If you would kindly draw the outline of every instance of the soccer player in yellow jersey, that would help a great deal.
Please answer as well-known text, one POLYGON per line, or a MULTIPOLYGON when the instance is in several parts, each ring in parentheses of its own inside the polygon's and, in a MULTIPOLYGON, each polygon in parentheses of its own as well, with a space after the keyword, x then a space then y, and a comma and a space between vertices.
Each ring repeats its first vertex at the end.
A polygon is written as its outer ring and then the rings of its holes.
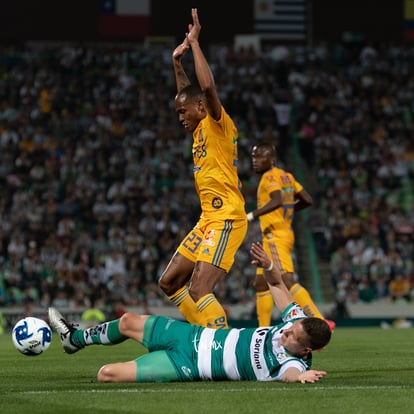
POLYGON ((195 187, 200 199, 201 215, 198 222, 182 241, 159 281, 160 287, 190 323, 219 329, 228 327, 226 314, 213 292, 215 286, 230 270, 237 250, 243 241, 247 230, 247 219, 237 171, 237 130, 233 122, 222 106, 216 90, 214 79, 206 59, 200 47, 198 39, 201 28, 196 9, 192 9, 193 23, 189 25, 185 40, 173 51, 173 64, 178 92, 175 98, 175 108, 181 123, 193 136, 193 154, 195 187), (193 55, 197 84, 192 84, 184 71, 181 60, 185 53, 190 50, 193 55))
MULTIPOLYGON (((299 304, 308 316, 324 318, 312 299, 308 291, 294 280, 294 266, 292 258, 292 253, 295 238, 292 226, 294 212, 309 207, 312 203, 312 197, 295 178, 292 174, 276 166, 276 151, 274 145, 267 143, 262 143, 255 146, 252 151, 252 159, 253 169, 261 175, 257 193, 257 209, 247 214, 249 221, 259 217, 265 251, 271 257, 274 264, 282 269, 282 277, 295 302, 299 304)), ((256 280, 256 303, 259 326, 269 326, 271 322, 271 315, 273 307, 273 299, 263 275, 263 269, 258 266, 256 280)), ((328 321, 332 330, 334 326, 333 321, 328 321)))

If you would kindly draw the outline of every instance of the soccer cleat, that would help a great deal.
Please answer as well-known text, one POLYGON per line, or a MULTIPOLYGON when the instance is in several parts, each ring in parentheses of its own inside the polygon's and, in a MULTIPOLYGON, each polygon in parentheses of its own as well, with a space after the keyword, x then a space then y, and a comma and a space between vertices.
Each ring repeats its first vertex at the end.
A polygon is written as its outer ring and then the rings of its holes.
POLYGON ((331 332, 333 332, 336 326, 336 324, 333 320, 325 319, 326 323, 329 325, 331 332))
POLYGON ((75 344, 73 342, 71 339, 73 332, 77 330, 73 324, 68 324, 61 313, 55 308, 51 307, 48 310, 49 322, 50 326, 59 334, 63 349, 67 354, 72 354, 80 350, 82 347, 75 344))

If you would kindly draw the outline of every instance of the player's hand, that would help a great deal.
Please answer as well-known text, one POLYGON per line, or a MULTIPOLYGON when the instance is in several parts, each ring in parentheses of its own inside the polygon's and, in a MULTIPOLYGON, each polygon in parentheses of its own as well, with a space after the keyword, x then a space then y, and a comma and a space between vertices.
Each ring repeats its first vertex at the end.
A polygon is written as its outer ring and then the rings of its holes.
POLYGON ((263 267, 264 269, 268 269, 271 264, 271 261, 260 242, 254 242, 251 246, 250 252, 253 258, 252 262, 251 263, 256 265, 259 267, 263 267))
POLYGON ((314 383, 318 381, 322 378, 328 373, 324 371, 310 370, 300 373, 298 378, 298 382, 301 382, 302 384, 309 383, 314 383))
POLYGON ((173 52, 173 59, 178 60, 189 50, 190 46, 187 38, 185 38, 183 42, 179 45, 177 46, 173 52))
POLYGON ((197 42, 198 40, 201 29, 201 26, 199 21, 197 9, 193 7, 192 12, 192 16, 193 22, 194 23, 189 25, 189 33, 187 34, 187 38, 190 44, 193 42, 197 42))

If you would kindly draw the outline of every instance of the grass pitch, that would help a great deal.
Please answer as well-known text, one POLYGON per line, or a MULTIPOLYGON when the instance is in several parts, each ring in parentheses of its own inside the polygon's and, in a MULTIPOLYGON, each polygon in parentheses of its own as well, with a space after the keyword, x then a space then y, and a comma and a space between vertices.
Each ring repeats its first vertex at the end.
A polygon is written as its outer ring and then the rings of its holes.
POLYGON ((328 375, 316 384, 297 384, 242 382, 214 382, 151 384, 101 384, 96 381, 96 374, 99 368, 106 363, 133 359, 146 350, 132 341, 115 346, 92 346, 73 355, 66 355, 62 351, 58 337, 54 335, 50 348, 42 355, 35 357, 26 357, 13 348, 10 334, 0 335, 0 413, 11 414, 69 414, 73 413, 114 414, 130 413, 139 414, 205 414, 282 413, 377 414, 384 413, 412 414, 414 405, 414 329, 346 328, 336 328, 330 345, 323 352, 314 352, 314 368, 328 371, 328 375))

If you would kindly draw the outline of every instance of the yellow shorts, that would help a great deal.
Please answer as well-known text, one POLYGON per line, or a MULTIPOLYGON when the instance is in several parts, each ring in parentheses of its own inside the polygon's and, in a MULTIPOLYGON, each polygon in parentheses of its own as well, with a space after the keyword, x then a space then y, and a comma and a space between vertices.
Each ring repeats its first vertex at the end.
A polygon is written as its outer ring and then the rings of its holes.
MULTIPOLYGON (((294 244, 293 240, 284 240, 273 238, 264 237, 262 241, 264 249, 269 256, 272 260, 274 264, 278 266, 282 269, 282 273, 294 273, 294 266, 292 256, 293 244, 294 244)), ((263 275, 263 269, 258 266, 256 273, 258 275, 263 275)))
POLYGON ((201 218, 193 229, 188 233, 179 246, 177 250, 181 255, 194 262, 199 261, 210 263, 228 272, 231 268, 234 262, 234 258, 237 251, 244 239, 247 231, 247 219, 233 220, 210 220, 201 218))

